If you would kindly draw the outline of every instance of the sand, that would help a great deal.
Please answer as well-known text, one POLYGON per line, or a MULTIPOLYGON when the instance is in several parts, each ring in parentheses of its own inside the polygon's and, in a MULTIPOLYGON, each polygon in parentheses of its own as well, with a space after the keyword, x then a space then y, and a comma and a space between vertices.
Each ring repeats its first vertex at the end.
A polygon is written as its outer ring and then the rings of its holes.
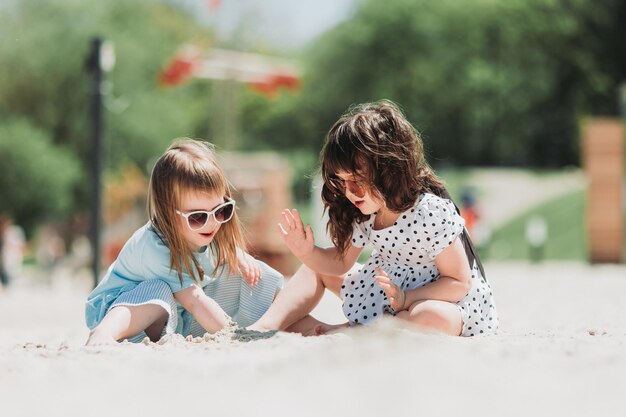
MULTIPOLYGON (((397 326, 397 321, 389 320, 345 334, 309 338, 280 332, 266 339, 231 327, 213 336, 188 341, 178 335, 156 344, 121 344, 113 347, 87 348, 82 346, 87 334, 81 314, 89 283, 76 279, 55 278, 51 286, 17 285, 12 290, 0 291, 0 416, 71 416, 154 415, 253 416, 406 416, 625 416, 626 410, 622 397, 626 382, 626 316, 623 312, 626 290, 626 266, 591 266, 575 263, 554 263, 539 265, 515 264, 490 264, 486 265, 501 316, 501 327, 497 335, 471 338, 457 338, 421 333, 397 326)), ((314 313, 329 322, 342 320, 338 301, 329 295, 314 313)))

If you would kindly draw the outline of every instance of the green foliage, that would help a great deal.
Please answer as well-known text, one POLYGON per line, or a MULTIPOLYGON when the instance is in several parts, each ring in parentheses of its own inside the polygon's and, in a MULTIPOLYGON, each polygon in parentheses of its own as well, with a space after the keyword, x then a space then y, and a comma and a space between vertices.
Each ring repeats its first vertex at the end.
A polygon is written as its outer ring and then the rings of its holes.
POLYGON ((0 213, 7 214, 28 231, 41 220, 54 220, 71 208, 73 197, 73 190, 80 177, 80 166, 68 149, 52 145, 49 136, 43 131, 34 127, 25 119, 4 121, 0 126, 0 164, 3 172, 0 179, 0 213))
MULTIPOLYGON (((238 86, 236 93, 242 107, 240 133, 235 146, 242 150, 284 150, 293 163, 297 200, 308 197, 308 175, 314 171, 326 131, 351 104, 388 98, 399 103, 425 139, 428 159, 437 168, 460 165, 508 165, 559 166, 578 163, 578 120, 586 114, 616 114, 616 87, 626 72, 626 3, 618 0, 507 0, 389 0, 360 2, 352 18, 331 30, 301 55, 304 72, 300 93, 284 92, 270 99, 238 86)), ((67 177, 60 169, 49 178, 58 194, 50 213, 69 207, 67 214, 84 209, 88 193, 87 168, 89 149, 89 79, 84 66, 91 38, 98 35, 114 43, 117 63, 105 84, 105 168, 112 171, 129 160, 148 171, 151 162, 176 136, 215 137, 222 102, 210 99, 218 85, 198 82, 170 89, 157 86, 158 75, 182 43, 210 44, 211 33, 195 24, 193 18, 170 5, 177 2, 148 0, 92 2, 81 0, 21 0, 0 3, 0 124, 3 128, 0 142, 16 145, 35 140, 42 146, 57 150, 49 160, 64 161, 70 155, 67 177), (80 173, 78 180, 71 174, 76 168, 80 173)), ((10 197, 8 182, 1 191, 2 209, 27 216, 26 197, 10 197)), ((24 196, 38 193, 25 187, 36 183, 25 179, 24 196)), ((27 175, 23 168, 12 163, 17 175, 27 175)), ((38 179, 36 166, 27 165, 38 179)))
MULTIPOLYGON (((85 64, 92 37, 99 36, 113 43, 116 57, 116 65, 103 84, 102 90, 105 94, 105 169, 113 170, 130 160, 147 171, 152 158, 159 155, 175 137, 184 136, 202 137, 206 132, 206 86, 195 84, 169 89, 158 86, 158 75, 179 47, 186 42, 207 43, 210 39, 210 33, 196 25, 190 17, 162 2, 148 0, 92 2, 80 0, 22 0, 2 5, 0 16, 0 60, 4 69, 0 72, 0 124, 9 118, 21 118, 46 135, 39 140, 62 147, 77 162, 82 173, 73 201, 64 203, 68 215, 86 206, 89 185, 86 165, 90 151, 90 124, 89 107, 90 81, 85 64)), ((15 142, 27 141, 23 136, 31 133, 25 129, 16 129, 11 133, 15 142)))
POLYGON ((429 159, 433 165, 506 165, 561 166, 578 163, 578 121, 582 114, 616 114, 616 88, 626 72, 625 37, 626 4, 617 0, 576 0, 570 1, 520 0, 503 1, 487 0, 391 0, 383 2, 368 0, 362 2, 352 18, 327 33, 305 55, 305 71, 301 93, 297 98, 283 97, 262 103, 259 99, 251 99, 245 116, 250 134, 263 143, 319 150, 326 131, 351 104, 387 98, 398 102, 424 138, 429 159))

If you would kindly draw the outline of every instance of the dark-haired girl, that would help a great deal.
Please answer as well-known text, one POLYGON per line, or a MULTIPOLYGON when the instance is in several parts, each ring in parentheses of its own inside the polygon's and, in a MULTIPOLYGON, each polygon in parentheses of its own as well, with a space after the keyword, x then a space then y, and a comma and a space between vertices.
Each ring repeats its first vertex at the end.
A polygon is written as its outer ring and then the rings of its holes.
POLYGON ((367 324, 387 314, 405 320, 423 329, 454 335, 471 336, 493 332, 498 328, 498 318, 491 288, 485 277, 483 267, 464 227, 464 221, 441 182, 425 162, 422 142, 416 131, 395 104, 388 101, 358 105, 340 118, 330 130, 321 154, 322 198, 329 215, 328 230, 334 246, 326 249, 316 246, 310 226, 305 227, 296 210, 285 210, 279 229, 288 247, 304 264, 281 293, 265 315, 251 329, 259 330, 282 329, 306 332, 323 333, 331 328, 307 315, 321 298, 325 287, 343 299, 343 311, 350 325, 367 324), (362 266, 355 263, 364 246, 370 244, 374 249, 369 260, 362 266))

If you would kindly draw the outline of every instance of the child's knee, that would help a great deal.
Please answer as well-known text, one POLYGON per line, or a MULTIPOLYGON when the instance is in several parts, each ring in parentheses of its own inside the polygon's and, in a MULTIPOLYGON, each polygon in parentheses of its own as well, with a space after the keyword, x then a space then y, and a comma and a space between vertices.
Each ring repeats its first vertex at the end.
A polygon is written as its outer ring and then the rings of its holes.
POLYGON ((417 324, 423 327, 437 329, 442 327, 447 324, 447 320, 443 317, 437 312, 432 310, 424 309, 412 315, 412 321, 417 324))
POLYGON ((440 331, 451 334, 456 334, 460 333, 460 327, 462 327, 462 320, 459 313, 458 321, 457 318, 457 314, 438 302, 423 302, 425 303, 418 304, 410 309, 410 321, 415 324, 425 329, 440 331))

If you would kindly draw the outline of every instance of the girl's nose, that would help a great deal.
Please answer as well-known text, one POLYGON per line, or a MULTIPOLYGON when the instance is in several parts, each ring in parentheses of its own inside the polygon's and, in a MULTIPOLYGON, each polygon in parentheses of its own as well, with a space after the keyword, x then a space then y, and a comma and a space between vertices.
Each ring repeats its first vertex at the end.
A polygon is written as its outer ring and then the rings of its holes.
POLYGON ((208 217, 208 219, 204 225, 200 230, 205 231, 212 231, 217 229, 220 225, 212 215, 208 217))

